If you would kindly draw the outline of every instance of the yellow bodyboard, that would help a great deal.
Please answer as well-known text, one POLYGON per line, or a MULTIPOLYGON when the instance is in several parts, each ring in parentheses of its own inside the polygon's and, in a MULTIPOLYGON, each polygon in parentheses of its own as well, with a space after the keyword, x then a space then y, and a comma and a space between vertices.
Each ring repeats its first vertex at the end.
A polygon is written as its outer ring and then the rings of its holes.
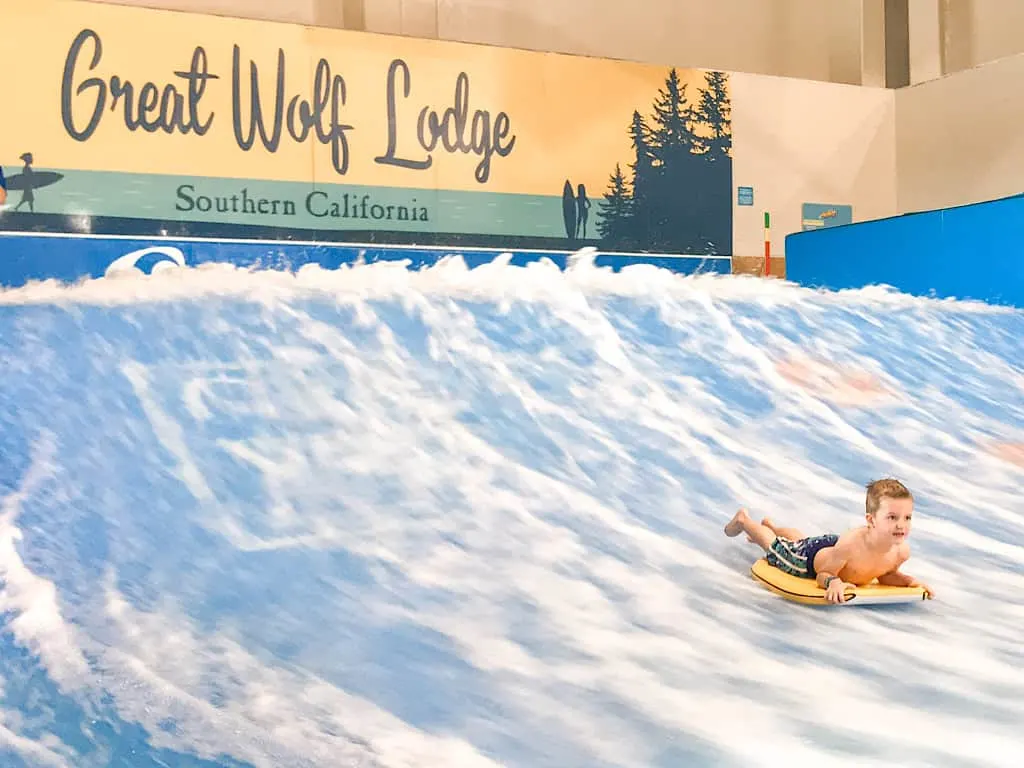
POLYGON ((845 591, 846 600, 842 603, 829 603, 825 597, 825 590, 821 589, 814 580, 790 575, 769 564, 766 559, 762 558, 753 563, 751 573, 755 580, 774 593, 788 600, 806 605, 823 606, 839 606, 893 604, 907 603, 921 601, 926 597, 923 589, 919 587, 900 587, 880 585, 876 582, 864 586, 849 588, 845 591))

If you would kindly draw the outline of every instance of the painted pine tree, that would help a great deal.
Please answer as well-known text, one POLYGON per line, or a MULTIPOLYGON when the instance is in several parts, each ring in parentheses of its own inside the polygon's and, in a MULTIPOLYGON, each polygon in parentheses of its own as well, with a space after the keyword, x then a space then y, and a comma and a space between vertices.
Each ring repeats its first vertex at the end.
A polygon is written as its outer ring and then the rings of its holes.
POLYGON ((598 217, 597 228, 603 242, 616 244, 615 248, 635 248, 632 229, 632 212, 633 200, 630 185, 622 171, 621 166, 617 162, 614 173, 610 176, 609 189, 604 195, 604 199, 599 205, 601 215, 598 217))
POLYGON ((731 122, 727 75, 717 72, 706 73, 704 87, 695 103, 688 101, 685 85, 673 67, 655 98, 650 124, 638 111, 634 111, 630 132, 635 159, 630 165, 632 180, 624 179, 618 165, 600 207, 598 227, 603 246, 613 249, 688 253, 706 255, 730 253, 732 248, 731 159, 731 122))

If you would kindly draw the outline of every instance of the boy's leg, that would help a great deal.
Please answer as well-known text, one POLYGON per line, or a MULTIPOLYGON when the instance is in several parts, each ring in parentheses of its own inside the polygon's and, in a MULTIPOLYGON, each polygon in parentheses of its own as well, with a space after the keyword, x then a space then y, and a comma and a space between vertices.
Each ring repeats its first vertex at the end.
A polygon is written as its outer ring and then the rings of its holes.
POLYGON ((794 541, 806 538, 804 534, 799 530, 794 528, 777 526, 770 518, 766 517, 762 519, 761 524, 770 529, 778 536, 794 541))
POLYGON ((724 528, 725 535, 733 537, 744 531, 752 542, 757 544, 767 551, 776 538, 776 533, 770 528, 754 521, 750 518, 746 510, 741 508, 724 528))

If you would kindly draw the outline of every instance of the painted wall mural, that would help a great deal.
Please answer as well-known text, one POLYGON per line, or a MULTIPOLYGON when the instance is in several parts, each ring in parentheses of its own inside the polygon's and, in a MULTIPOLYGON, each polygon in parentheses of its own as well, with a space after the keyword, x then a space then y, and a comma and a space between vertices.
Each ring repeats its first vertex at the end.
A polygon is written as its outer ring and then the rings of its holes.
POLYGON ((6 57, 19 71, 0 82, 5 118, 0 124, 0 162, 7 177, 8 197, 0 212, 0 230, 265 237, 359 242, 565 248, 593 245, 609 250, 729 256, 732 248, 732 138, 728 74, 604 60, 61 0, 42 0, 31 4, 6 4, 0 13, 5 28, 29 31, 7 38, 6 57))

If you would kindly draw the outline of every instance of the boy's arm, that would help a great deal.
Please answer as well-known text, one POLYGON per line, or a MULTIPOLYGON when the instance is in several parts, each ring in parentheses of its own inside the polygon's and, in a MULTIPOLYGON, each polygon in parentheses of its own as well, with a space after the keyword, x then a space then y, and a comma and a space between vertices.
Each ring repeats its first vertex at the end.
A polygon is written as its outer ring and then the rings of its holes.
POLYGON ((910 587, 918 587, 923 589, 927 598, 934 599, 934 590, 927 584, 914 577, 899 570, 900 566, 909 558, 909 548, 906 548, 901 554, 900 561, 892 570, 878 578, 878 582, 883 585, 891 586, 910 587))
POLYGON ((899 557, 898 561, 892 570, 878 577, 879 584, 890 586, 907 587, 920 586, 915 578, 899 570, 902 565, 908 560, 910 555, 909 548, 904 543, 899 552, 899 557))
POLYGON ((888 586, 909 587, 918 586, 917 580, 908 574, 901 572, 897 568, 879 577, 877 582, 882 585, 888 586))
POLYGON ((917 587, 923 589, 925 596, 929 599, 934 599, 935 593, 933 589, 927 584, 907 574, 900 572, 897 568, 878 578, 879 583, 888 586, 896 586, 917 587))
POLYGON ((816 580, 819 587, 826 589, 826 581, 833 577, 837 577, 849 559, 850 547, 849 542, 839 542, 834 546, 821 549, 818 554, 820 561, 816 568, 817 573, 816 580))

